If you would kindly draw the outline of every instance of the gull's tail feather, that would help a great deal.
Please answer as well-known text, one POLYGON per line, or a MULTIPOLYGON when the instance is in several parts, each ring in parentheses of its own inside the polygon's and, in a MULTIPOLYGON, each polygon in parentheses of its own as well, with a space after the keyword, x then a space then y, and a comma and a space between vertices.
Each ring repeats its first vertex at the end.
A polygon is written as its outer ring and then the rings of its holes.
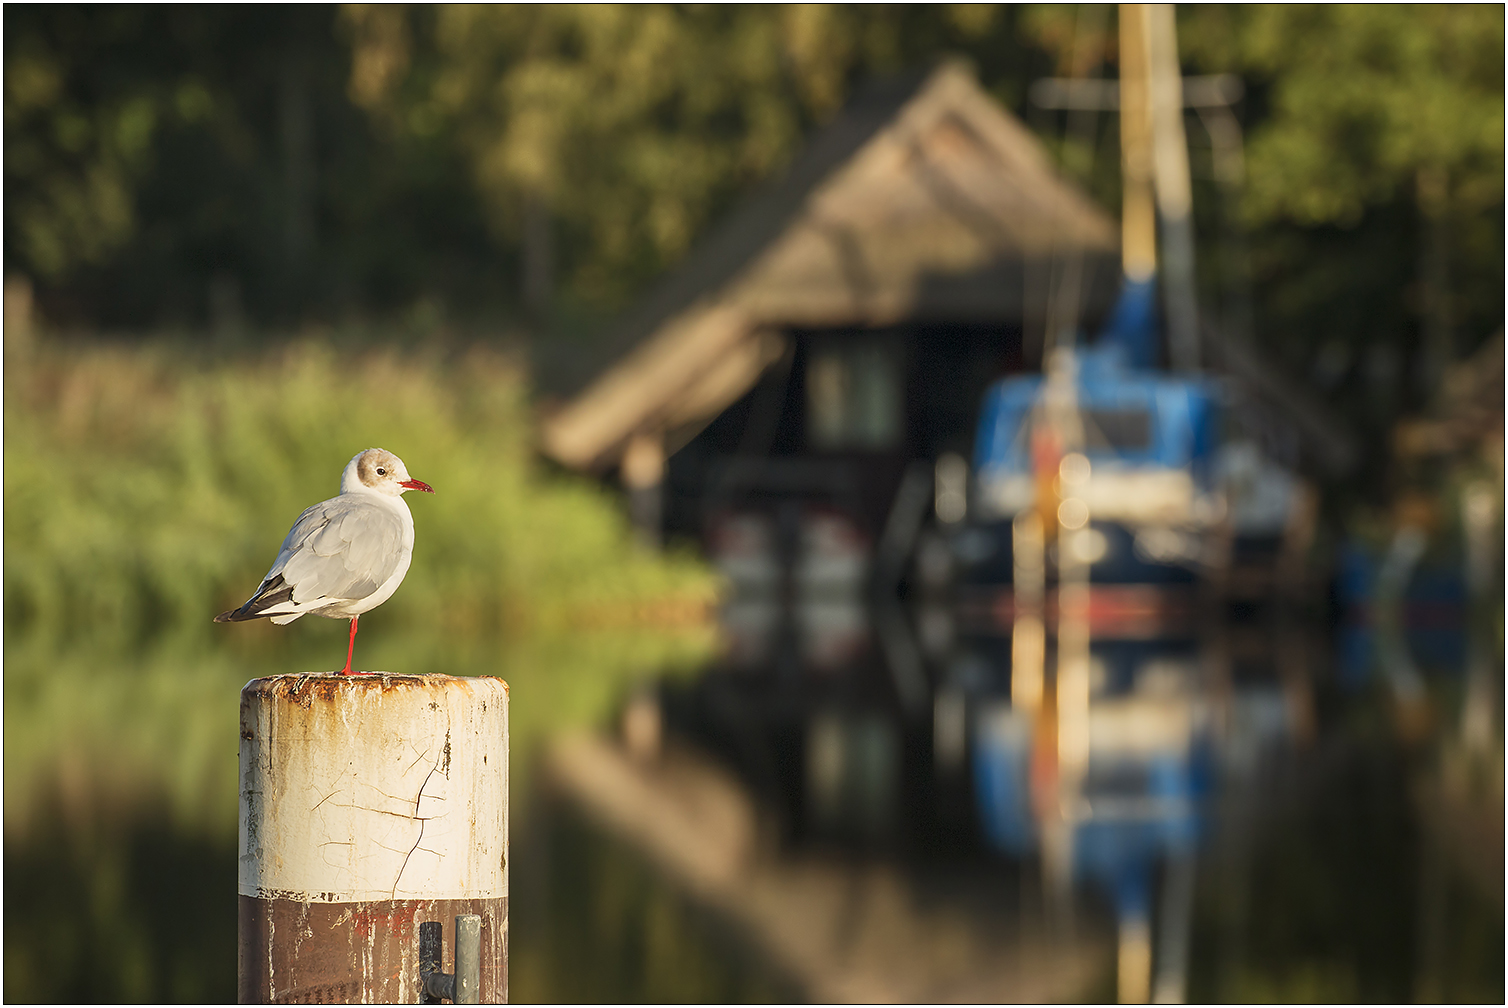
POLYGON ((221 613, 213 619, 218 623, 250 620, 259 618, 290 615, 294 618, 303 614, 275 613, 266 611, 282 604, 292 602, 293 587, 286 584, 281 572, 263 583, 256 594, 239 608, 221 613))

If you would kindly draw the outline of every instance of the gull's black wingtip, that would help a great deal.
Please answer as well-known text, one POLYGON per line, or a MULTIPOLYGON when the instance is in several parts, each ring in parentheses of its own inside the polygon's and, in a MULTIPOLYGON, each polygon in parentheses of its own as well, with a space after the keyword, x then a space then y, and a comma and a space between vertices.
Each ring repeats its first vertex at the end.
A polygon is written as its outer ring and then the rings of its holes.
POLYGON ((252 620, 269 615, 264 610, 278 603, 291 600, 294 588, 286 583, 280 573, 270 578, 261 585, 255 595, 240 607, 221 613, 212 620, 217 623, 252 620))

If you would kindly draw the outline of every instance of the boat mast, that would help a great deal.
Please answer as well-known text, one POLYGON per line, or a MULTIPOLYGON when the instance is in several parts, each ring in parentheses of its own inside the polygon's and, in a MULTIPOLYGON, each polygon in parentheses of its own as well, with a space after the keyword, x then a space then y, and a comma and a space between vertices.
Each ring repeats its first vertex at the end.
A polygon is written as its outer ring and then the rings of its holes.
POLYGON ((1163 247, 1163 283, 1168 325, 1170 363, 1176 371, 1197 371, 1200 361, 1190 172, 1183 120, 1182 78, 1178 60, 1174 10, 1171 4, 1120 4, 1121 120, 1123 159, 1123 269, 1128 283, 1150 283, 1158 268, 1153 206, 1160 221, 1163 247))

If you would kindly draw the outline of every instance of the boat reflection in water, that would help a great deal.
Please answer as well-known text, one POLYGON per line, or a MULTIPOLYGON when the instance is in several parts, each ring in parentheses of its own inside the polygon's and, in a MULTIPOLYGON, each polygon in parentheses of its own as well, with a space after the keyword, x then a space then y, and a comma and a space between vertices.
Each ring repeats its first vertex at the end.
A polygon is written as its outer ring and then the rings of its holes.
MULTIPOLYGON (((1198 846, 1209 830, 1217 784, 1234 802, 1262 752, 1283 742, 1308 695, 1276 673, 1283 633, 1267 634, 1266 666, 1233 684, 1227 663, 1219 549, 1229 539, 1208 431, 1209 393, 1198 382, 1123 372, 1109 348, 1096 357, 1060 355, 1047 376, 1008 378, 986 400, 972 488, 967 465, 953 455, 907 472, 877 543, 828 501, 789 499, 717 514, 709 523, 708 551, 734 588, 723 612, 725 661, 693 682, 664 684, 658 694, 666 728, 730 765, 752 796, 780 858, 813 851, 899 859, 923 903, 946 891, 996 891, 990 911, 958 918, 977 934, 1012 932, 1018 945, 1076 949, 1078 957, 1029 957, 1007 969, 978 966, 968 984, 984 1000, 1029 996, 1069 999, 1113 991, 1122 1001, 1182 1001, 1185 997, 1198 846)), ((940 996, 938 987, 903 992, 924 999, 940 996)))
MULTIPOLYGON (((886 546, 893 524, 874 543, 826 502, 786 502, 718 517, 711 551, 734 587, 723 611, 724 657, 694 677, 669 677, 628 702, 622 751, 575 760, 574 789, 618 834, 636 841, 677 885, 734 921, 751 946, 813 1000, 1388 1000, 1426 990, 1493 991, 1492 955, 1468 950, 1502 932, 1491 890, 1444 866, 1450 843, 1413 800, 1418 764, 1387 729, 1387 692, 1358 691, 1330 666, 1324 616, 1277 596, 1228 604, 1210 572, 1167 563, 1163 581, 1112 581, 1118 557, 1136 556, 1136 532, 1111 521, 1084 524, 1104 538, 1065 571, 1058 553, 1077 548, 1072 537, 1039 535, 1031 516, 920 524, 906 545, 900 591, 886 546)), ((949 461, 924 475, 932 509, 953 478, 949 461)))
MULTIPOLYGON (((1118 941, 1117 991, 1121 1001, 1181 1002, 1184 998, 1195 851, 1216 766, 1216 706, 1196 629, 1219 617, 1220 597, 1211 574, 1224 569, 1219 530, 1226 508, 1213 479, 1212 391, 1199 381, 1125 369, 1117 345, 1083 354, 1059 351, 1045 377, 1023 376, 998 382, 986 402, 976 454, 978 519, 953 537, 964 560, 957 608, 967 630, 1011 640, 1005 683, 994 688, 966 661, 951 672, 938 721, 974 707, 972 769, 980 819, 991 844, 1010 855, 1040 857, 1050 906, 1059 920, 1071 917, 1075 882, 1096 882, 1114 908, 1118 941), (1155 961, 1152 928, 1154 901, 1160 922, 1155 961)), ((955 724, 935 734, 956 737, 968 726, 955 724)))
MULTIPOLYGON (((667 732, 719 757, 752 796, 775 859, 799 864, 815 852, 833 864, 901 864, 914 899, 924 905, 958 903, 961 926, 1025 948, 1067 948, 1077 955, 1004 957, 995 968, 976 965, 968 981, 977 998, 1118 996, 1123 1000, 1184 1000, 1198 844, 1209 829, 1215 787, 1240 790, 1240 773, 1289 733, 1289 702, 1274 666, 1234 688, 1218 667, 1222 634, 1191 592, 1166 605, 1140 585, 1090 586, 1083 708, 1077 725, 1065 696, 1057 578, 1046 584, 1036 647, 1023 642, 1009 587, 967 582, 971 530, 923 530, 907 571, 910 605, 889 604, 872 593, 884 557, 838 513, 815 506, 726 515, 715 527, 713 556, 736 588, 724 611, 725 659, 696 680, 661 683, 657 701, 667 732), (970 890, 991 906, 971 909, 970 890)), ((919 972, 917 951, 893 948, 919 972)), ((940 996, 937 988, 922 987, 912 997, 940 996)))
POLYGON ((986 399, 973 466, 952 454, 907 469, 878 534, 821 493, 748 500, 708 518, 707 550, 732 587, 722 613, 723 658, 696 678, 668 678, 627 705, 624 755, 580 748, 560 773, 620 833, 636 839, 674 879, 734 920, 807 996, 819 1001, 1394 1000, 1457 985, 1464 996, 1499 989, 1490 952, 1457 962, 1449 934, 1493 942, 1492 896, 1447 879, 1442 845, 1490 867, 1492 843, 1449 839, 1410 794, 1429 790, 1407 738, 1365 728, 1393 694, 1363 691, 1328 669, 1324 602, 1302 570, 1314 509, 1297 480, 1273 478, 1246 445, 1218 450, 1209 432, 1211 393, 1197 380, 1126 371, 1111 349, 1054 358, 1046 375, 1006 378, 986 399))

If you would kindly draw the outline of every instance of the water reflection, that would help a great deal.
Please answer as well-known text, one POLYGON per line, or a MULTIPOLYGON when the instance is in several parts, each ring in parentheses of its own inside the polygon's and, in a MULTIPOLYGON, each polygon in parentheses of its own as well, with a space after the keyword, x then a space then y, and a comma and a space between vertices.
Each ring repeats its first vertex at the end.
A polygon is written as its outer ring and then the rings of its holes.
POLYGON ((760 956, 729 922, 666 881, 631 844, 597 827, 568 804, 549 800, 525 814, 515 832, 515 863, 523 866, 514 877, 510 1000, 516 1003, 785 1003, 800 999, 802 990, 760 956))
MULTIPOLYGON (((237 720, 239 688, 251 678, 286 670, 330 668, 340 643, 321 625, 254 629, 232 644, 206 644, 200 637, 148 639, 132 650, 94 647, 9 647, 6 654, 5 997, 11 1002, 228 1002, 235 999, 236 955, 235 903, 237 720)), ((549 734, 599 724, 628 684, 651 674, 696 667, 710 652, 707 628, 675 631, 622 628, 553 635, 462 635, 417 631, 379 622, 372 626, 366 659, 377 667, 505 677, 513 689, 511 776, 515 831, 529 832, 536 754, 549 734)), ((609 970, 590 987, 571 987, 576 951, 549 943, 547 908, 525 899, 513 915, 514 981, 544 1000, 575 1000, 613 989, 609 970)), ((677 987, 647 986, 646 993, 716 1000, 738 996, 722 977, 721 945, 681 957, 704 964, 705 984, 677 987)), ((549 846, 530 848, 525 835, 522 869, 514 868, 513 883, 524 882, 549 846)), ((586 923, 565 913, 577 950, 591 935, 586 923)))
MULTIPOLYGON (((504 674, 515 686, 515 849, 514 981, 516 1000, 1073 999, 1246 1000, 1492 1000, 1502 995, 1501 651, 1491 606, 1459 611, 1454 668, 1402 633, 1421 691, 1404 688, 1374 657, 1388 639, 1369 601, 1361 617, 1345 608, 1335 635, 1316 611, 1253 602, 1218 612, 1158 610, 1156 633, 1135 633, 1134 596, 1099 611, 1084 663, 1086 761, 1066 803, 1052 594, 1043 591, 1044 624, 1023 637, 1016 601, 984 591, 932 592, 926 575, 959 563, 969 544, 924 536, 909 601, 876 608, 854 551, 869 545, 821 511, 806 535, 799 512, 769 519, 765 534, 826 555, 823 563, 776 565, 761 587, 732 597, 724 611, 725 647, 709 666, 705 638, 622 631, 531 640, 373 634, 374 664, 504 674), (535 789, 537 742, 608 721, 617 708, 624 746, 601 756, 637 790, 661 837, 699 849, 705 878, 604 814, 576 789, 535 789), (1359 675, 1347 666, 1356 627, 1373 635, 1359 675), (927 692, 918 706, 895 662, 909 662, 927 692), (1034 686, 1012 671, 1040 665, 1034 686)), ((226 1000, 234 975, 234 698, 241 683, 267 668, 316 667, 331 656, 327 636, 304 632, 258 640, 244 653, 160 640, 129 655, 7 653, 7 991, 9 998, 226 1000)), ((1409 600, 1431 582, 1413 578, 1393 612, 1408 620, 1432 611, 1409 600)))
MULTIPOLYGON (((1011 524, 918 542, 906 605, 874 599, 866 542, 832 511, 725 517, 720 562, 740 589, 723 609, 724 656, 695 679, 667 682, 629 707, 624 729, 653 709, 654 741, 636 747, 638 765, 651 766, 665 746, 685 745, 724 768, 757 810, 760 852, 741 864, 751 902, 784 873, 850 879, 885 864, 903 893, 885 925, 902 934, 946 916, 960 949, 994 942, 1000 956, 1051 947, 1005 977, 942 944, 912 952, 908 970, 924 978, 951 961, 956 980, 988 1000, 1030 991, 1065 999, 1103 997, 1129 1001, 1407 999, 1502 996, 1502 936, 1501 835, 1484 827, 1501 807, 1501 753, 1490 742, 1474 773, 1497 771, 1497 788, 1465 792, 1448 754, 1483 733, 1460 692, 1487 689, 1464 668, 1433 660, 1403 684, 1381 627, 1372 679, 1346 669, 1346 630, 1332 636, 1324 601, 1257 591, 1226 602, 1192 582, 1175 579, 1154 595, 1141 586, 1090 586, 1076 602, 1065 584, 1036 582, 1007 551, 982 547, 982 533, 1019 545, 1034 533, 1011 524), (1018 586, 1015 593, 955 579, 959 564, 991 561, 1018 586), (1052 631, 1074 605, 1090 629, 1080 643, 1052 631), (1008 876, 1004 898, 981 910, 959 892, 993 888, 1008 876), (1408 704, 1429 697, 1438 720, 1422 734, 1408 704), (920 675, 927 702, 915 705, 906 675, 920 675)), ((809 925, 815 960, 792 969, 805 991, 829 992, 856 960, 847 951, 871 925, 838 916, 831 935, 809 925)), ((903 980, 878 957, 871 995, 937 998, 945 987, 903 980)), ((1085 557, 1151 552, 1115 528, 1086 525, 1085 557)), ((759 914, 733 909, 759 946, 759 914)), ((652 853, 676 880, 677 859, 652 853)))

